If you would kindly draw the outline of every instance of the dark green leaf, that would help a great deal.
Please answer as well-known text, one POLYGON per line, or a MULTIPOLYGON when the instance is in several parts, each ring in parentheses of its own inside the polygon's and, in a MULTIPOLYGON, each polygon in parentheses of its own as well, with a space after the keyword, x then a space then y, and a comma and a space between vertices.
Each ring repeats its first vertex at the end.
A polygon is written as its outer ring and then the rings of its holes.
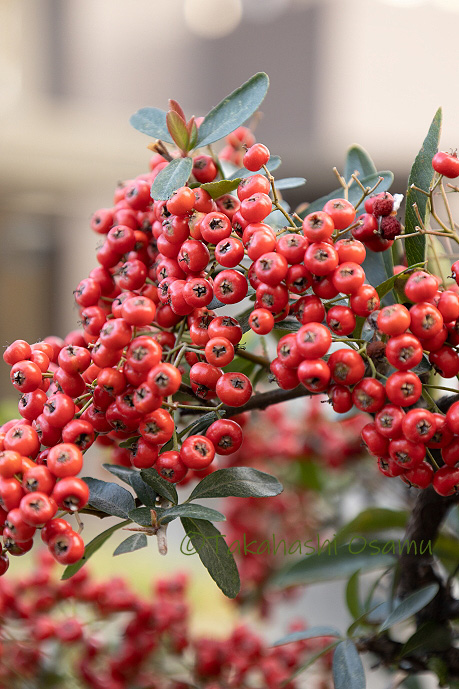
POLYGON ((182 431, 180 435, 181 438, 190 435, 198 435, 204 433, 213 422, 218 419, 216 412, 208 412, 202 415, 197 421, 195 421, 182 431))
MULTIPOLYGON (((379 177, 384 178, 375 190, 375 194, 389 189, 393 181, 393 173, 389 171, 381 171, 373 174, 360 179, 363 186, 372 188, 377 182, 379 177)), ((308 214, 322 209, 326 202, 335 198, 344 198, 344 193, 343 188, 341 187, 314 201, 303 211, 299 215, 303 218, 308 214)), ((357 184, 353 184, 349 190, 349 201, 355 205, 360 199, 362 195, 362 191, 357 184)))
POLYGON ((79 561, 66 567, 62 576, 62 580, 66 580, 70 578, 83 567, 87 561, 111 536, 114 533, 118 530, 131 523, 131 520, 126 520, 115 525, 96 536, 91 542, 86 545, 84 554, 79 561))
POLYGON ((171 483, 162 478, 154 468, 149 468, 141 470, 140 475, 144 482, 148 484, 156 493, 170 501, 174 504, 178 504, 178 495, 175 486, 171 483))
POLYGON ((447 650, 451 645, 452 641, 451 634, 451 630, 445 625, 429 621, 422 625, 408 640, 404 645, 400 653, 401 657, 409 655, 416 651, 422 650, 439 652, 447 650))
POLYGON ((136 494, 143 504, 150 506, 154 506, 157 498, 157 493, 146 483, 142 479, 139 472, 135 472, 131 478, 131 484, 136 494))
POLYGON ((173 141, 168 130, 166 119, 167 114, 165 111, 152 107, 144 107, 132 115, 129 121, 132 126, 139 131, 152 137, 158 139, 160 139, 168 143, 173 143, 173 141))
POLYGON ((283 489, 281 483, 274 477, 268 474, 249 467, 234 467, 230 468, 217 470, 202 479, 199 484, 195 487, 188 499, 224 497, 232 496, 237 497, 271 497, 279 494, 283 489))
MULTIPOLYGON (((410 188, 412 184, 427 192, 433 179, 434 173, 432 166, 432 159, 438 149, 442 120, 442 111, 439 107, 434 117, 422 146, 414 162, 409 176, 405 216, 405 232, 409 234, 414 232, 419 223, 417 216, 413 208, 413 204, 417 204, 420 216, 425 225, 427 221, 429 211, 428 204, 428 197, 424 194, 410 188)), ((426 239, 424 235, 418 235, 404 240, 405 249, 408 266, 425 261, 426 239)))
MULTIPOLYGON (((244 178, 252 176, 256 174, 265 174, 264 170, 256 171, 257 172, 249 171, 243 167, 238 169, 229 176, 228 179, 231 180, 239 178, 244 178)), ((279 156, 271 156, 266 166, 269 172, 272 172, 279 168, 282 162, 279 156)))
POLYGON ((351 179, 351 175, 356 172, 359 173, 359 180, 368 176, 377 174, 377 170, 371 158, 366 150, 362 147, 356 144, 355 144, 348 149, 345 166, 344 177, 347 183, 351 179))
POLYGON ((190 504, 182 504, 164 510, 160 518, 161 523, 167 523, 178 517, 184 517, 210 521, 210 522, 219 521, 226 521, 226 517, 220 512, 202 505, 190 504))
POLYGON ((439 588, 439 584, 435 583, 418 590, 408 596, 396 607, 379 628, 379 632, 384 631, 399 623, 408 619, 424 608, 435 596, 439 588))
MULTIPOLYGON (((226 517, 221 513, 213 509, 200 505, 183 504, 168 508, 154 508, 156 513, 158 522, 166 524, 177 518, 185 517, 203 519, 210 521, 226 521, 226 517)), ((146 507, 141 507, 135 509, 130 512, 129 517, 138 524, 147 527, 152 527, 151 509, 146 507)))
POLYGON ((168 130, 174 142, 179 149, 186 152, 188 150, 189 142, 189 137, 185 122, 183 120, 177 112, 173 111, 169 111, 167 114, 166 119, 168 130))
POLYGON ((307 547, 318 550, 293 564, 286 567, 275 576, 275 583, 282 588, 307 583, 344 578, 351 575, 358 570, 367 571, 387 566, 394 563, 396 556, 391 552, 387 552, 387 542, 375 540, 368 541, 363 536, 355 542, 351 541, 348 545, 337 546, 335 541, 320 543, 320 547, 311 539, 312 545, 307 547), (382 551, 386 545, 386 552, 382 551))
POLYGON ((301 177, 292 177, 280 179, 275 181, 275 185, 278 190, 283 190, 295 188, 302 186, 306 183, 306 179, 301 177))
POLYGON ((202 147, 208 145, 223 138, 245 122, 258 108, 265 96, 269 86, 269 78, 265 73, 261 72, 251 77, 247 82, 230 94, 206 115, 199 128, 197 146, 202 147))
POLYGON ((351 521, 340 529, 335 536, 336 540, 341 542, 350 535, 361 535, 399 528, 405 528, 408 516, 408 512, 403 510, 397 511, 384 508, 374 507, 376 508, 367 508, 351 521))
POLYGON ((346 640, 337 645, 333 657, 333 671, 334 685, 335 689, 365 689, 366 685, 365 675, 362 663, 359 654, 355 645, 352 641, 346 640))
POLYGON ((146 505, 154 505, 155 503, 157 494, 141 479, 139 471, 133 468, 125 467, 117 465, 107 464, 103 464, 103 467, 122 481, 131 486, 141 501, 146 505))
POLYGON ((229 180, 227 179, 214 182, 205 183, 201 185, 201 188, 208 192, 212 199, 216 199, 225 194, 227 194, 235 190, 238 186, 241 179, 239 178, 229 180))
POLYGON ((390 254, 390 251, 380 252, 374 252, 368 249, 362 267, 364 270, 368 283, 377 288, 380 284, 393 277, 393 267, 385 261, 385 254, 390 254))
POLYGON ((225 542, 223 537, 215 526, 208 521, 190 518, 182 518, 181 521, 186 533, 194 548, 212 578, 225 595, 234 599, 240 591, 240 581, 238 571, 233 556, 225 542))
POLYGON ((275 647, 285 645, 289 643, 295 642, 308 639, 329 636, 342 637, 342 634, 333 627, 323 626, 315 626, 289 634, 276 641, 273 645, 275 647))
POLYGON ((166 200, 170 198, 174 191, 186 184, 191 173, 192 167, 192 159, 188 157, 183 158, 178 158, 173 160, 159 172, 154 181, 151 188, 151 197, 155 200, 166 200))
POLYGON ((323 467, 307 458, 298 460, 295 466, 298 472, 298 477, 295 476, 295 482, 304 488, 315 491, 321 491, 329 479, 323 469, 323 467))
POLYGON ((363 613, 363 609, 362 605, 360 601, 359 592, 359 578, 360 572, 358 571, 352 575, 348 581, 346 588, 346 601, 348 609, 354 620, 359 618, 363 613))
POLYGON ((120 517, 127 517, 129 513, 135 506, 134 498, 126 489, 114 483, 104 481, 90 477, 83 479, 88 486, 90 491, 89 505, 107 514, 120 517))
POLYGON ((449 674, 448 667, 443 659, 437 656, 432 656, 434 657, 429 658, 427 665, 430 671, 436 674, 438 678, 438 686, 443 687, 448 687, 448 689, 457 689, 457 681, 451 682, 449 680, 449 674))
POLYGON ((137 435, 127 439, 127 440, 123 441, 119 443, 119 447, 124 448, 131 449, 132 446, 139 440, 141 436, 137 435))
POLYGON ((135 551, 140 549, 146 547, 148 543, 146 534, 142 533, 138 533, 130 536, 126 539, 117 547, 113 553, 113 556, 115 556, 135 551))
POLYGON ((289 318, 275 323, 273 330, 279 331, 292 332, 297 332, 303 325, 296 320, 289 318))

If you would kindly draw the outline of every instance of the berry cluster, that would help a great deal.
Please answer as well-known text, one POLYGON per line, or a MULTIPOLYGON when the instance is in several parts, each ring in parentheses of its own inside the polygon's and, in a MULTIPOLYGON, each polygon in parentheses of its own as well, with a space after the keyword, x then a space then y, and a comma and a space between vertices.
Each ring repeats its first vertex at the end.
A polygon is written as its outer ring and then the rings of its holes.
MULTIPOLYGON (((328 645, 331 638, 322 637, 270 649, 260 636, 241 623, 225 638, 192 637, 189 627, 189 608, 186 598, 186 577, 180 574, 156 582, 148 599, 138 596, 121 577, 97 582, 84 569, 67 582, 57 581, 53 573, 53 560, 45 553, 32 575, 16 582, 2 580, 0 587, 0 683, 2 687, 18 686, 41 678, 42 687, 53 681, 53 687, 67 687, 71 677, 82 687, 90 689, 126 689, 134 686, 140 689, 181 689, 193 685, 205 686, 211 689, 234 688, 275 689, 285 681, 287 689, 294 689, 298 685, 289 679, 306 659, 328 645), (50 664, 50 653, 60 658, 57 668, 50 664), (74 611, 70 617, 66 612, 70 604, 74 611)), ((330 685, 330 654, 326 653, 316 667, 322 679, 324 689, 330 685)), ((305 628, 303 623, 295 623, 290 630, 295 631, 305 628)))

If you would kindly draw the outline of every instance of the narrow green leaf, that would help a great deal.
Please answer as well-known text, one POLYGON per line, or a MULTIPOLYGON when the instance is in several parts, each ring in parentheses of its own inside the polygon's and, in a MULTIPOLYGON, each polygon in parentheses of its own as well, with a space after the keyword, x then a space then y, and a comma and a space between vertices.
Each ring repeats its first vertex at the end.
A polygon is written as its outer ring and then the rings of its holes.
POLYGON ((105 469, 120 480, 129 485, 132 486, 131 481, 132 476, 134 473, 138 473, 136 469, 108 463, 105 463, 101 466, 105 469))
POLYGON ((346 588, 346 602, 348 609, 354 620, 359 618, 363 612, 363 608, 360 601, 359 590, 359 581, 360 571, 358 570, 349 578, 346 588))
POLYGON ((173 160, 159 172, 152 185, 151 190, 151 197, 155 200, 168 200, 175 191, 186 184, 191 173, 192 167, 192 159, 188 157, 183 158, 178 158, 173 160))
POLYGON ((199 519, 187 518, 182 518, 181 521, 189 540, 212 578, 225 595, 234 599, 240 591, 240 580, 236 564, 233 556, 225 542, 223 537, 216 527, 208 521, 199 519))
POLYGON ((124 448, 130 449, 141 437, 142 436, 138 435, 127 439, 126 440, 119 443, 119 447, 124 448))
POLYGON ((353 637, 355 632, 360 626, 374 623, 371 617, 377 615, 383 616, 387 610, 388 602, 382 602, 364 611, 349 627, 346 634, 350 637, 353 637))
POLYGON ((185 429, 181 432, 180 437, 183 438, 189 435, 196 435, 203 434, 212 423, 218 418, 216 412, 208 412, 203 415, 196 421, 191 424, 185 429))
MULTIPOLYGON (((393 180, 393 173, 389 171, 379 171, 376 173, 359 179, 363 186, 372 188, 377 182, 379 177, 383 178, 374 193, 378 193, 388 190, 392 184, 393 180)), ((308 214, 322 209, 326 202, 335 198, 344 198, 344 193, 343 188, 341 187, 314 201, 303 211, 299 215, 303 218, 308 214)), ((353 184, 349 190, 349 201, 355 205, 360 199, 362 195, 362 191, 357 184, 353 184)), ((359 206, 361 209, 363 206, 359 206)))
POLYGON ((245 122, 258 108, 266 95, 269 85, 269 78, 265 73, 261 72, 254 75, 240 87, 230 94, 208 113, 199 127, 197 146, 202 147, 208 145, 223 138, 245 122))
POLYGON ((168 130, 166 119, 167 113, 164 111, 154 107, 144 107, 132 115, 129 121, 132 127, 145 134, 154 138, 163 140, 168 143, 173 143, 173 141, 168 130))
POLYGON ((398 511, 385 508, 374 507, 365 509, 350 522, 344 526, 337 532, 335 537, 337 541, 342 542, 351 535, 357 535, 362 536, 365 534, 394 529, 398 528, 403 529, 406 525, 408 517, 408 512, 403 510, 398 511))
POLYGON ((238 186, 242 178, 236 178, 231 180, 226 179, 202 184, 201 188, 208 192, 212 199, 216 199, 225 194, 227 194, 235 190, 238 186))
POLYGON ((303 630, 291 633, 285 636, 273 643, 273 647, 285 645, 290 643, 308 639, 329 636, 334 636, 342 639, 342 633, 332 627, 326 626, 315 626, 303 630))
POLYGON ((124 488, 114 483, 104 481, 90 477, 83 479, 88 486, 90 491, 89 505, 107 514, 120 517, 127 517, 129 513, 135 506, 135 502, 133 496, 124 488))
POLYGON ((335 689, 365 689, 366 685, 365 674, 360 656, 354 643, 350 640, 346 640, 337 645, 333 657, 333 671, 334 685, 335 689))
POLYGON ((275 584, 281 588, 313 582, 346 578, 358 570, 367 571, 384 567, 394 563, 397 555, 387 551, 387 542, 374 539, 368 542, 364 537, 360 537, 345 545, 337 546, 335 541, 329 541, 318 544, 311 539, 312 546, 306 546, 318 550, 293 564, 286 567, 277 574, 274 579, 275 584))
POLYGON ((154 491, 174 504, 178 504, 178 495, 175 486, 171 483, 162 478, 154 468, 149 468, 141 470, 140 475, 143 481, 149 485, 154 491))
MULTIPOLYGON (((254 172, 248 170, 244 167, 238 169, 230 175, 228 177, 229 180, 240 178, 246 178, 252 176, 256 174, 261 174, 265 175, 265 172, 262 170, 254 172)), ((282 162, 280 157, 275 155, 270 157, 269 161, 267 162, 266 167, 270 173, 279 168, 282 162)))
POLYGON ((283 178, 275 181, 275 185, 278 190, 283 190, 295 188, 302 186, 306 183, 306 179, 301 177, 291 177, 289 178, 283 178))
POLYGON ((62 580, 66 580, 70 578, 83 567, 87 561, 111 536, 114 533, 118 530, 131 523, 131 520, 126 520, 115 525, 96 536, 91 542, 86 545, 84 554, 79 561, 66 567, 62 576, 62 580))
POLYGON ((434 583, 416 591, 407 597, 396 607, 379 628, 379 633, 384 631, 395 625, 408 619, 424 608, 437 594, 439 587, 438 583, 434 583))
POLYGON ((401 657, 409 655, 416 651, 422 650, 439 652, 447 650, 451 645, 452 641, 451 634, 451 630, 445 625, 429 621, 422 625, 405 643, 400 653, 401 657))
POLYGON ((348 149, 347 153, 344 173, 344 177, 347 183, 351 179, 351 175, 356 172, 359 173, 359 179, 364 178, 377 173, 377 170, 371 158, 366 150, 358 144, 354 144, 348 149))
POLYGON ((118 546, 113 553, 113 556, 115 556, 135 551, 140 549, 146 547, 148 543, 146 534, 142 533, 138 533, 130 536, 126 539, 120 544, 118 546))
MULTIPOLYGON (((434 171, 432 167, 432 159, 438 149, 442 122, 442 109, 438 108, 422 146, 414 162, 409 176, 405 216, 405 232, 409 234, 415 232, 415 227, 420 224, 412 204, 417 205, 421 219, 426 224, 429 212, 428 203, 428 197, 424 194, 410 188, 413 184, 427 193, 434 176, 434 171)), ((418 235, 404 240, 405 249, 408 266, 425 261, 426 239, 424 235, 418 235)))
POLYGON ((189 137, 186 125, 184 121, 176 111, 171 110, 167 114, 166 119, 168 130, 174 142, 179 149, 186 152, 188 150, 189 142, 189 137))
POLYGON ((271 497, 277 495, 282 492, 283 488, 281 483, 274 477, 268 474, 249 467, 232 467, 230 468, 217 470, 202 479, 192 492, 188 500, 194 500, 197 498, 205 498, 226 497, 230 496, 239 497, 271 497))

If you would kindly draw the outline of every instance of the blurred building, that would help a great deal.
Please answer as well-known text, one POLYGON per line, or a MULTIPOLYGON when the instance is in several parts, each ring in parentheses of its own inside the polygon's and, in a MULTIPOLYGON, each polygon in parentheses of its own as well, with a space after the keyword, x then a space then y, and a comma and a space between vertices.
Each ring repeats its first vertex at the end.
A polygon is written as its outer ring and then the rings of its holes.
POLYGON ((459 0, 214 0, 21 0, 0 0, 0 325, 2 346, 17 337, 36 339, 51 332, 62 335, 77 324, 71 291, 95 264, 93 249, 98 239, 90 234, 87 220, 96 208, 110 204, 115 183, 147 169, 149 139, 128 127, 129 114, 146 104, 166 108, 169 96, 178 99, 188 114, 201 115, 257 71, 266 71, 272 80, 256 135, 283 158, 282 176, 297 175, 308 177, 308 185, 291 200, 311 200, 336 185, 330 168, 342 163, 347 146, 357 141, 370 151, 380 169, 390 168, 397 174, 397 191, 403 191, 409 166, 422 141, 438 105, 445 106, 444 148, 454 147, 459 141, 455 127, 459 96, 452 83, 459 50, 455 40, 433 41, 432 36, 451 36, 458 19, 459 0))

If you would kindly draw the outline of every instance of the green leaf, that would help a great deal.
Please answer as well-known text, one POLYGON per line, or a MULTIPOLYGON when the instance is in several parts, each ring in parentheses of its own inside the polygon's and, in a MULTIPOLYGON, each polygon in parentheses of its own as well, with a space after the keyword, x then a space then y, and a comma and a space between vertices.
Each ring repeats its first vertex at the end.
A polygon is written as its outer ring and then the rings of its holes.
MULTIPOLYGON (((438 108, 431 124, 427 135, 410 171, 406 201, 405 222, 405 234, 415 233, 415 228, 419 223, 412 204, 417 204, 420 216, 426 225, 429 218, 428 196, 410 188, 413 184, 427 193, 434 176, 434 171, 432 167, 432 159, 438 149, 442 122, 442 109, 438 108)), ((426 238, 421 234, 404 240, 405 249, 408 266, 425 261, 426 238)))
POLYGON ((133 436, 120 443, 119 442, 119 447, 124 448, 131 449, 131 447, 142 437, 139 435, 135 436, 133 436))
MULTIPOLYGON (((389 189, 393 181, 393 173, 389 171, 380 171, 375 174, 369 175, 359 180, 364 187, 373 187, 377 182, 379 177, 382 177, 383 179, 374 192, 376 194, 389 189)), ((308 214, 322 209, 326 202, 332 199, 344 197, 344 191, 342 187, 339 188, 320 198, 314 201, 303 211, 299 215, 303 218, 308 214)), ((357 184, 353 184, 349 190, 349 201, 355 205, 360 199, 362 195, 362 191, 357 184)))
POLYGON ((422 625, 405 643, 400 653, 402 657, 412 654, 413 652, 422 650, 439 652, 447 650, 451 645, 452 641, 451 634, 451 630, 444 625, 430 621, 422 625))
MULTIPOLYGON (((387 545, 386 541, 371 540, 367 542, 363 536, 357 543, 351 542, 345 545, 337 546, 335 541, 321 543, 316 552, 281 570, 275 577, 275 584, 283 588, 296 585, 343 578, 351 575, 358 570, 367 571, 384 567, 394 563, 396 558, 395 554, 382 551, 387 545)), ((316 546, 311 544, 311 548, 316 546)))
POLYGON ((323 626, 315 626, 303 630, 291 633, 285 636, 273 643, 273 647, 281 646, 290 643, 308 639, 329 636, 334 636, 342 639, 342 634, 333 627, 323 626))
POLYGON ((151 487, 156 493, 170 501, 174 504, 178 504, 178 497, 176 489, 174 485, 162 478, 154 468, 149 468, 141 470, 140 475, 143 481, 151 487))
MULTIPOLYGON (((254 172, 248 170, 244 167, 238 169, 234 172, 228 177, 229 180, 245 178, 252 176, 256 174, 261 174, 265 175, 264 170, 254 172)), ((269 160, 266 165, 269 172, 272 172, 279 168, 282 162, 280 156, 271 156, 269 160)))
POLYGON ((202 147, 208 145, 223 138, 245 122, 258 108, 266 95, 269 85, 269 78, 265 73, 261 72, 254 75, 240 87, 230 94, 207 114, 199 128, 197 146, 202 147))
POLYGON ((192 167, 192 160, 189 156, 184 158, 178 158, 173 160, 159 172, 154 181, 151 188, 151 197, 155 200, 166 200, 170 198, 174 191, 186 184, 191 173, 192 167))
POLYGON ((117 547, 113 553, 113 556, 115 556, 135 551, 140 549, 146 547, 148 543, 146 534, 142 533, 138 533, 130 536, 126 539, 117 547))
POLYGON ((306 183, 306 179, 301 177, 291 177, 289 178, 283 178, 275 181, 275 185, 277 190, 283 190, 295 188, 302 186, 306 183))
POLYGON ((348 609, 354 620, 359 618, 363 613, 363 607, 360 601, 359 592, 359 579, 360 571, 358 570, 349 578, 346 588, 346 602, 348 609))
POLYGON ((341 542, 350 535, 361 535, 399 528, 405 528, 408 517, 408 512, 402 510, 398 511, 385 508, 374 507, 376 508, 368 508, 364 510, 350 522, 341 528, 335 536, 336 540, 341 542))
POLYGON ((181 116, 175 111, 172 110, 167 113, 166 119, 168 130, 174 142, 179 149, 186 152, 188 150, 189 142, 189 137, 186 125, 181 116))
POLYGON ((117 465, 107 464, 103 464, 104 468, 122 481, 131 486, 141 501, 146 505, 154 506, 157 496, 156 492, 141 479, 139 471, 133 468, 125 467, 117 465))
POLYGON ((194 518, 182 518, 181 521, 187 535, 198 555, 212 578, 225 595, 234 599, 240 591, 240 580, 236 564, 233 556, 225 542, 223 537, 215 526, 208 521, 194 518))
POLYGON ((111 536, 114 533, 118 530, 131 523, 131 520, 126 520, 115 525, 103 532, 97 535, 91 542, 86 545, 84 553, 81 559, 77 562, 66 567, 62 576, 62 580, 66 580, 70 578, 83 567, 87 561, 111 536))
POLYGON ((405 598, 392 612, 382 624, 379 629, 380 633, 390 628, 395 625, 408 619, 424 608, 435 596, 439 589, 439 585, 434 583, 416 591, 405 598))
MULTIPOLYGON (((210 521, 226 521, 226 517, 221 513, 216 510, 200 505, 183 504, 168 508, 154 508, 157 514, 158 522, 165 524, 170 522, 177 518, 185 517, 203 519, 210 521)), ((148 527, 152 526, 151 515, 151 508, 141 507, 133 510, 129 513, 129 517, 138 524, 148 527)))
POLYGON ((129 121, 132 127, 145 134, 154 138, 163 140, 168 143, 173 143, 173 141, 168 130, 166 119, 167 113, 164 111, 154 107, 144 107, 132 115, 129 121))
POLYGON ((135 502, 132 494, 124 488, 114 483, 104 481, 90 477, 83 479, 88 486, 90 491, 89 505, 107 514, 126 518, 131 510, 135 508, 135 502))
POLYGON ((365 689, 366 685, 365 675, 361 659, 354 643, 350 640, 346 640, 337 645, 333 657, 333 676, 335 689, 365 689))
POLYGON ((380 615, 386 614, 388 602, 382 602, 366 610, 356 619, 353 622, 349 627, 346 634, 350 637, 354 636, 354 632, 362 625, 374 624, 374 616, 379 614, 380 615))
POLYGON ((235 190, 238 186, 242 178, 236 178, 231 180, 225 179, 214 182, 210 182, 201 184, 201 188, 208 192, 212 199, 216 199, 225 194, 227 194, 235 190))
POLYGON ((194 489, 187 500, 193 500, 197 498, 210 498, 234 496, 235 497, 271 497, 277 495, 282 492, 283 488, 281 483, 274 477, 268 474, 249 467, 233 467, 229 468, 217 470, 204 477, 194 489))
POLYGON ((198 420, 193 422, 180 433, 180 437, 182 438, 188 435, 196 435, 203 434, 212 423, 218 419, 216 412, 208 412, 200 417, 198 420))
POLYGON ((344 173, 344 177, 347 183, 351 179, 351 175, 358 171, 359 174, 359 179, 364 178, 377 173, 377 170, 371 158, 366 150, 357 144, 353 144, 348 150, 347 153, 344 173))
POLYGON ((295 464, 295 483, 300 485, 303 488, 319 492, 323 489, 327 482, 328 478, 322 467, 317 463, 312 461, 308 458, 301 459, 295 464))

